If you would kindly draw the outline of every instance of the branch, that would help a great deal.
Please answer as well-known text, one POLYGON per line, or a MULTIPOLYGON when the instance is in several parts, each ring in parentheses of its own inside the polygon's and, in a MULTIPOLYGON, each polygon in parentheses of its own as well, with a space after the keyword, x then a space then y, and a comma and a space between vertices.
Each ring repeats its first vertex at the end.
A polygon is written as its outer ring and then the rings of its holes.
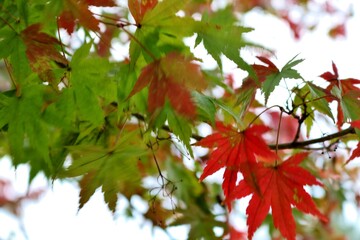
MULTIPOLYGON (((345 136, 349 134, 355 134, 355 130, 352 126, 344 130, 322 137, 299 142, 297 141, 289 143, 279 144, 271 144, 270 143, 269 148, 274 150, 277 149, 300 149, 313 144, 320 143, 345 136)), ((135 113, 131 115, 141 121, 145 121, 145 117, 140 114, 135 113)), ((197 141, 199 141, 203 139, 203 137, 199 135, 195 134, 192 134, 191 137, 197 141)), ((172 132, 169 127, 165 125, 162 129, 168 132, 172 132)))
MULTIPOLYGON (((349 128, 323 137, 309 140, 299 142, 295 142, 280 144, 277 147, 279 149, 291 149, 302 148, 309 145, 319 143, 330 140, 342 137, 343 136, 350 134, 354 134, 355 133, 355 129, 353 127, 349 127, 349 128)), ((277 145, 270 145, 268 146, 272 149, 276 149, 276 146, 277 145)))

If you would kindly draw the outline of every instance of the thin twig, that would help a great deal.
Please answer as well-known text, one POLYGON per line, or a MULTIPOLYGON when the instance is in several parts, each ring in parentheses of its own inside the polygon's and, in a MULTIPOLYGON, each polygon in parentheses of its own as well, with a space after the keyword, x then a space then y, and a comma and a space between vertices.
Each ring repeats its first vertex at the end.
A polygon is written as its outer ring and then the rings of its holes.
POLYGON ((278 152, 278 146, 280 133, 280 129, 282 120, 283 110, 284 109, 280 108, 281 112, 280 110, 280 115, 279 120, 277 132, 276 142, 275 151, 277 155, 278 152))

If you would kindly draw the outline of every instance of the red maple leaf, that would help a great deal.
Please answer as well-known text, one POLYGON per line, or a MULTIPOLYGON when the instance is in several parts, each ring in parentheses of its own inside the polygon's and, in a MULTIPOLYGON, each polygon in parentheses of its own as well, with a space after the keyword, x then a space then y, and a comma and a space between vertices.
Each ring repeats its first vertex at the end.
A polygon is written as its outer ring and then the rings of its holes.
POLYGON ((287 239, 295 240, 296 232, 296 226, 294 218, 292 214, 292 206, 307 214, 311 214, 326 222, 327 218, 317 208, 310 195, 304 189, 305 185, 323 185, 317 179, 306 170, 298 165, 308 156, 308 153, 300 153, 295 155, 278 165, 272 166, 266 166, 262 163, 253 163, 257 166, 253 168, 258 187, 255 189, 253 183, 249 183, 246 179, 241 180, 232 193, 230 199, 238 199, 253 194, 246 211, 248 217, 247 221, 248 229, 248 236, 251 240, 254 233, 264 220, 269 212, 270 206, 272 211, 272 216, 275 227, 280 230, 281 234, 287 239))
MULTIPOLYGON (((341 92, 342 97, 346 96, 349 100, 350 99, 354 102, 358 102, 359 106, 360 105, 360 101, 358 101, 358 97, 359 97, 357 93, 360 91, 360 88, 356 86, 356 84, 360 84, 360 80, 352 78, 343 79, 339 79, 338 69, 337 68, 334 62, 332 64, 333 71, 334 73, 329 72, 329 71, 324 73, 319 76, 330 83, 329 84, 325 90, 324 88, 324 93, 329 94, 330 91, 335 87, 339 88, 341 92)), ((342 107, 340 103, 341 98, 340 100, 337 96, 332 96, 325 99, 330 102, 334 100, 338 102, 337 109, 337 123, 339 130, 344 122, 344 116, 342 107)))
POLYGON ((58 19, 58 24, 59 28, 64 28, 70 35, 74 32, 77 21, 84 27, 93 31, 99 31, 99 20, 94 17, 93 13, 89 10, 89 6, 108 7, 112 7, 116 6, 115 0, 78 0, 80 1, 74 0, 64 0, 64 9, 60 15, 58 19))
POLYGON ((110 55, 111 42, 113 38, 116 28, 117 27, 111 26, 107 26, 105 31, 101 33, 100 34, 100 40, 98 44, 97 45, 97 53, 102 57, 106 57, 110 55))
POLYGON ((143 69, 132 91, 128 97, 131 97, 149 84, 148 107, 149 112, 153 114, 158 109, 164 106, 166 100, 167 98, 175 111, 183 115, 191 118, 195 116, 196 112, 196 108, 191 98, 191 94, 189 89, 201 90, 206 84, 199 66, 191 61, 193 59, 182 56, 178 53, 169 53, 164 57, 151 63, 144 68, 143 69))
MULTIPOLYGON (((21 37, 26 47, 26 54, 29 61, 31 67, 33 71, 39 74, 40 76, 45 77, 49 75, 49 72, 52 68, 50 63, 53 61, 59 64, 63 65, 67 65, 69 63, 66 59, 56 48, 56 46, 61 44, 57 39, 45 33, 39 31, 41 30, 41 24, 33 24, 28 27, 21 32, 21 37)), ((47 78, 44 80, 52 80, 47 78)))
POLYGON ((247 239, 246 235, 247 235, 246 233, 238 230, 234 227, 233 226, 229 226, 229 240, 245 240, 247 239))
POLYGON ((17 216, 20 216, 22 209, 23 204, 25 201, 32 200, 36 200, 40 198, 40 196, 46 191, 43 189, 41 189, 29 191, 25 194, 18 194, 15 190, 14 186, 12 184, 9 180, 0 178, 0 208, 4 209, 12 213, 17 216))
POLYGON ((116 6, 116 4, 114 0, 83 0, 83 2, 90 6, 105 7, 112 7, 116 6))
POLYGON ((298 40, 300 39, 302 28, 303 30, 303 27, 300 22, 295 22, 289 15, 289 13, 283 13, 281 16, 288 24, 292 32, 295 39, 298 40))
POLYGON ((129 0, 128 3, 128 5, 129 9, 137 24, 140 24, 144 16, 147 11, 152 9, 157 5, 158 1, 159 0, 129 0))
POLYGON ((255 64, 251 65, 255 72, 257 79, 255 79, 251 77, 246 78, 243 82, 240 88, 236 90, 236 94, 238 95, 240 100, 239 103, 244 102, 245 99, 242 99, 243 96, 248 96, 248 100, 245 108, 249 108, 252 104, 255 98, 256 93, 256 89, 261 87, 261 83, 263 83, 269 75, 279 73, 279 69, 267 58, 263 56, 257 56, 258 59, 262 62, 266 64, 266 65, 255 64))
POLYGON ((268 58, 261 56, 257 56, 258 59, 262 62, 266 64, 267 66, 257 64, 253 64, 252 66, 258 78, 258 79, 261 83, 264 82, 269 75, 279 73, 279 70, 274 63, 269 60, 268 58))
POLYGON ((329 30, 329 36, 333 38, 342 37, 346 37, 346 26, 344 21, 343 23, 341 23, 333 27, 329 30))
POLYGON ((330 91, 335 86, 337 86, 342 92, 342 94, 344 94, 352 90, 359 91, 360 89, 359 87, 355 86, 355 84, 360 84, 360 80, 352 78, 343 79, 339 79, 338 69, 337 68, 335 63, 333 61, 332 66, 334 73, 329 72, 329 71, 324 73, 319 76, 324 79, 330 83, 328 87, 326 89, 330 91))
MULTIPOLYGON (((351 156, 350 157, 345 163, 346 164, 347 164, 351 161, 358 157, 360 157, 360 143, 359 141, 356 147, 352 152, 351 156)), ((351 126, 355 128, 360 129, 360 120, 355 120, 350 123, 351 126)))
MULTIPOLYGON (((276 155, 271 151, 262 138, 261 135, 268 131, 268 127, 261 125, 255 125, 250 127, 245 130, 240 132, 236 129, 230 126, 225 126, 220 122, 216 122, 216 132, 208 136, 196 143, 195 145, 210 148, 215 148, 211 153, 203 172, 200 177, 200 181, 216 172, 222 168, 226 168, 223 176, 224 180, 222 186, 225 197, 228 197, 235 187, 238 173, 241 172, 246 180, 247 178, 249 182, 254 182, 252 171, 253 171, 253 165, 257 160, 271 163, 276 160, 276 155)), ((228 203, 228 207, 231 208, 231 207, 228 203)))

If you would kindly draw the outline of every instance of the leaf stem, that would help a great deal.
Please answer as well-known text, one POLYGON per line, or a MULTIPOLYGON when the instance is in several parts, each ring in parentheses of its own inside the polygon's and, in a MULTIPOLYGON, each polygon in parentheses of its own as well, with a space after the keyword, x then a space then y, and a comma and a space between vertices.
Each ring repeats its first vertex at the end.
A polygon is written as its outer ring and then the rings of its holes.
POLYGON ((277 107, 281 109, 282 109, 282 107, 278 105, 274 105, 270 107, 268 107, 265 109, 259 114, 255 117, 254 118, 248 125, 249 128, 262 114, 271 109, 275 107, 277 107))
MULTIPOLYGON (((280 133, 280 129, 282 120, 282 116, 284 111, 283 108, 280 107, 280 114, 278 126, 277 133, 276 142, 275 149, 276 155, 278 152, 278 146, 280 133)), ((277 158, 275 164, 276 166, 277 164, 277 158)))
MULTIPOLYGON (((60 43, 61 52, 64 58, 65 59, 66 59, 65 52, 64 50, 62 41, 60 32, 58 20, 57 22, 56 20, 57 24, 57 32, 60 43)), ((59 17, 58 18, 59 20, 59 17)))
POLYGON ((20 96, 21 94, 20 88, 15 79, 13 74, 12 67, 8 60, 6 59, 4 59, 5 65, 8 73, 10 77, 10 79, 16 90, 16 96, 20 96))
POLYGON ((128 25, 120 24, 115 25, 120 28, 132 38, 146 53, 155 61, 157 59, 154 54, 147 49, 131 32, 124 28, 124 27, 128 25))
POLYGON ((13 28, 15 27, 11 26, 10 22, 9 24, 8 21, 7 22, 4 18, 0 17, 1 20, 15 32, 17 33, 17 31, 13 28))

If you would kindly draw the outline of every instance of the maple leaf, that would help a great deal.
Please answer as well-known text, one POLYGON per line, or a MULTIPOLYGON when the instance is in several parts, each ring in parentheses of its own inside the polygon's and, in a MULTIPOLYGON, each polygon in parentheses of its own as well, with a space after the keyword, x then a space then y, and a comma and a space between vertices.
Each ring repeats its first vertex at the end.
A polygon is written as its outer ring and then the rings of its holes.
POLYGON ((187 1, 179 0, 168 0, 159 2, 154 8, 144 14, 140 25, 139 23, 133 39, 130 43, 130 52, 131 66, 134 67, 141 53, 149 62, 153 58, 161 58, 164 54, 164 49, 166 49, 166 53, 183 49, 188 53, 188 47, 184 45, 183 41, 184 37, 191 37, 194 33, 194 26, 196 22, 192 17, 180 17, 176 15, 184 6, 187 1), (152 56, 148 55, 151 51, 152 56), (147 48, 147 52, 143 50, 147 48), (137 39, 137 41, 133 40, 137 39))
POLYGON ((260 61, 266 65, 255 64, 251 65, 251 66, 255 73, 256 78, 250 76, 246 78, 241 87, 236 91, 238 96, 239 96, 237 100, 236 105, 241 105, 241 109, 240 113, 242 117, 255 98, 256 90, 261 87, 263 92, 265 96, 265 101, 266 103, 270 95, 283 78, 301 78, 300 74, 292 68, 303 61, 303 59, 299 59, 295 60, 296 56, 286 63, 284 67, 280 71, 272 61, 265 57, 261 56, 256 56, 260 61))
POLYGON ((258 59, 268 65, 266 66, 258 64, 252 64, 251 66, 255 72, 257 80, 250 76, 244 80, 240 88, 236 90, 236 94, 239 96, 237 100, 236 105, 240 105, 240 118, 242 118, 252 104, 255 98, 256 91, 266 79, 267 75, 275 74, 279 72, 278 68, 267 58, 261 56, 257 56, 258 59))
MULTIPOLYGON (((351 161, 358 157, 360 157, 360 143, 359 141, 356 147, 353 151, 351 155, 347 161, 346 160, 345 165, 349 163, 351 161)), ((355 120, 350 123, 351 126, 357 129, 360 129, 360 120, 355 120)))
POLYGON ((83 2, 90 6, 105 7, 112 7, 116 6, 116 2, 113 0, 83 0, 83 2))
POLYGON ((337 109, 337 125, 339 129, 340 129, 345 119, 355 120, 360 118, 360 115, 355 111, 352 110, 360 107, 360 99, 359 101, 360 96, 359 94, 360 88, 355 85, 360 84, 360 80, 352 78, 343 79, 339 79, 338 69, 333 61, 332 66, 334 74, 328 71, 324 73, 319 76, 330 83, 325 90, 324 88, 324 93, 331 91, 332 96, 325 99, 329 102, 334 100, 338 102, 337 109))
POLYGON ((330 37, 335 38, 339 37, 343 36, 341 37, 346 37, 346 27, 345 23, 341 23, 337 25, 336 25, 330 29, 328 33, 330 37))
POLYGON ((291 59, 291 60, 287 62, 283 68, 279 71, 273 63, 269 60, 265 58, 259 58, 259 61, 260 60, 268 65, 267 69, 263 68, 262 70, 257 70, 263 75, 260 75, 260 83, 263 79, 262 88, 262 92, 264 93, 265 97, 265 103, 267 103, 268 98, 275 88, 275 87, 279 85, 281 79, 289 78, 294 79, 299 79, 303 78, 301 76, 293 67, 297 65, 303 61, 303 59, 296 59, 296 56, 291 59), (266 76, 265 80, 261 77, 266 76))
POLYGON ((234 227, 233 226, 229 226, 229 240, 245 240, 247 239, 246 234, 247 233, 238 230, 234 227))
POLYGON ((231 8, 226 8, 208 15, 204 13, 200 22, 198 22, 196 27, 197 37, 195 43, 195 47, 202 42, 207 51, 222 69, 221 55, 224 55, 238 65, 242 69, 252 74, 253 74, 253 70, 249 64, 245 62, 243 58, 240 55, 240 49, 248 45, 253 45, 242 38, 243 34, 251 31, 254 29, 235 25, 236 19, 233 14, 231 8))
POLYGON ((132 91, 129 96, 129 98, 141 90, 149 84, 148 107, 149 112, 153 114, 158 109, 164 106, 166 98, 168 100, 175 111, 187 117, 194 117, 196 113, 196 109, 195 105, 191 99, 191 94, 189 89, 202 89, 205 85, 205 81, 198 65, 191 62, 191 59, 174 52, 168 54, 164 57, 151 63, 144 68, 143 69, 132 91))
POLYGON ((359 141, 356 147, 353 151, 350 157, 349 158, 345 163, 345 165, 352 161, 353 160, 358 157, 360 157, 360 143, 359 141))
POLYGON ((141 176, 137 164, 138 158, 147 154, 146 148, 135 144, 138 139, 138 133, 134 131, 123 133, 121 137, 113 148, 110 149, 99 146, 89 145, 81 145, 68 147, 72 155, 72 164, 63 172, 59 176, 70 177, 83 176, 79 183, 81 189, 79 203, 79 209, 81 209, 95 192, 100 186, 104 194, 104 199, 111 211, 115 212, 118 198, 118 193, 128 196, 133 195, 141 186, 141 176))
POLYGON ((158 1, 159 0, 129 0, 128 3, 128 5, 129 9, 137 24, 139 24, 141 23, 146 12, 152 9, 157 5, 158 1))
POLYGON ((252 66, 256 73, 256 75, 261 83, 265 81, 267 77, 268 76, 272 74, 276 74, 280 71, 279 70, 274 63, 267 58, 262 56, 257 56, 258 59, 262 62, 266 64, 267 66, 257 64, 253 64, 252 66))
POLYGON ((248 195, 253 194, 246 211, 248 217, 247 221, 248 229, 248 236, 251 240, 254 233, 264 220, 268 213, 271 206, 274 226, 279 229, 284 238, 295 240, 296 232, 296 226, 294 218, 292 214, 292 206, 307 214, 311 214, 326 222, 327 218, 318 210, 310 195, 304 189, 304 185, 322 185, 317 179, 306 170, 298 165, 308 156, 308 153, 299 153, 289 158, 280 164, 273 166, 266 166, 262 163, 253 163, 257 166, 253 168, 256 180, 259 188, 254 188, 253 183, 249 183, 246 179, 241 180, 232 193, 230 199, 239 199, 248 195))
POLYGON ((143 216, 147 219, 151 221, 154 226, 157 226, 163 229, 165 229, 168 227, 166 223, 168 219, 172 217, 174 213, 173 212, 172 210, 167 209, 163 207, 161 201, 157 200, 155 200, 151 205, 148 210, 143 216))
POLYGON ((117 28, 113 26, 107 26, 105 31, 100 34, 100 40, 98 44, 97 45, 97 53, 102 57, 106 57, 110 55, 111 42, 113 38, 115 31, 117 28))
POLYGON ((31 181, 39 171, 43 171, 46 176, 52 176, 54 169, 54 162, 51 161, 50 156, 50 146, 51 141, 49 127, 42 117, 43 113, 43 100, 51 87, 43 84, 36 84, 38 85, 23 86, 21 92, 21 97, 17 97, 14 91, 3 92, 0 96, 0 115, 2 116, 0 120, 0 128, 4 128, 6 125, 7 130, 10 152, 15 166, 24 163, 29 163, 31 168, 30 177, 31 181))
MULTIPOLYGON (((176 220, 169 225, 172 226, 176 226, 186 224, 190 226, 190 228, 187 239, 218 239, 214 231, 214 228, 218 227, 222 228, 226 228, 226 223, 217 219, 212 215, 210 211, 204 211, 203 207, 193 203, 186 206, 188 207, 184 209, 180 209, 176 212, 180 215, 174 219, 176 220)), ((202 206, 205 203, 201 202, 202 206)))
POLYGON ((211 153, 203 172, 199 180, 201 181, 210 175, 225 167, 226 169, 223 176, 224 180, 222 187, 226 198, 235 187, 238 173, 241 172, 247 180, 252 181, 252 163, 256 162, 257 160, 271 163, 276 159, 276 155, 272 152, 260 136, 270 129, 262 125, 255 125, 250 127, 245 130, 240 132, 232 127, 223 125, 221 122, 216 122, 216 132, 206 137, 195 144, 195 145, 209 148, 216 148, 211 153))
POLYGON ((300 39, 302 28, 303 30, 303 27, 300 22, 296 22, 292 19, 291 18, 288 13, 282 14, 282 19, 286 21, 284 22, 287 22, 292 32, 295 39, 298 40, 300 39))
MULTIPOLYGON (((47 73, 52 69, 51 62, 52 61, 65 66, 69 63, 64 56, 56 49, 56 46, 61 44, 57 39, 45 33, 39 31, 41 30, 41 24, 33 24, 28 27, 21 32, 21 37, 26 47, 26 55, 30 63, 32 70, 42 76, 47 73)), ((45 79, 48 80, 52 79, 45 79)))
POLYGON ((360 84, 360 80, 352 78, 343 79, 339 79, 339 76, 337 67, 335 63, 333 62, 332 61, 332 66, 334 73, 329 72, 329 71, 324 73, 319 76, 324 79, 330 83, 328 87, 326 89, 330 91, 331 90, 336 86, 341 89, 342 93, 344 94, 348 92, 353 90, 358 91, 360 90, 355 84, 360 84))
POLYGON ((106 7, 112 7, 116 6, 115 0, 79 0, 81 1, 73 0, 64 0, 64 9, 61 13, 58 19, 58 26, 65 29, 69 33, 67 34, 71 34, 74 32, 77 21, 83 26, 93 31, 99 31, 99 20, 94 17, 93 13, 89 10, 89 6, 106 7))
POLYGON ((12 213, 18 217, 20 217, 22 209, 23 203, 28 200, 37 200, 45 191, 44 189, 32 190, 26 193, 27 194, 22 194, 16 193, 15 189, 13 185, 9 180, 0 178, 0 208, 2 208, 2 210, 6 210, 12 213))
POLYGON ((76 19, 70 10, 64 10, 60 15, 57 20, 58 24, 58 27, 61 28, 65 29, 70 36, 73 32, 74 32, 76 24, 76 19))

